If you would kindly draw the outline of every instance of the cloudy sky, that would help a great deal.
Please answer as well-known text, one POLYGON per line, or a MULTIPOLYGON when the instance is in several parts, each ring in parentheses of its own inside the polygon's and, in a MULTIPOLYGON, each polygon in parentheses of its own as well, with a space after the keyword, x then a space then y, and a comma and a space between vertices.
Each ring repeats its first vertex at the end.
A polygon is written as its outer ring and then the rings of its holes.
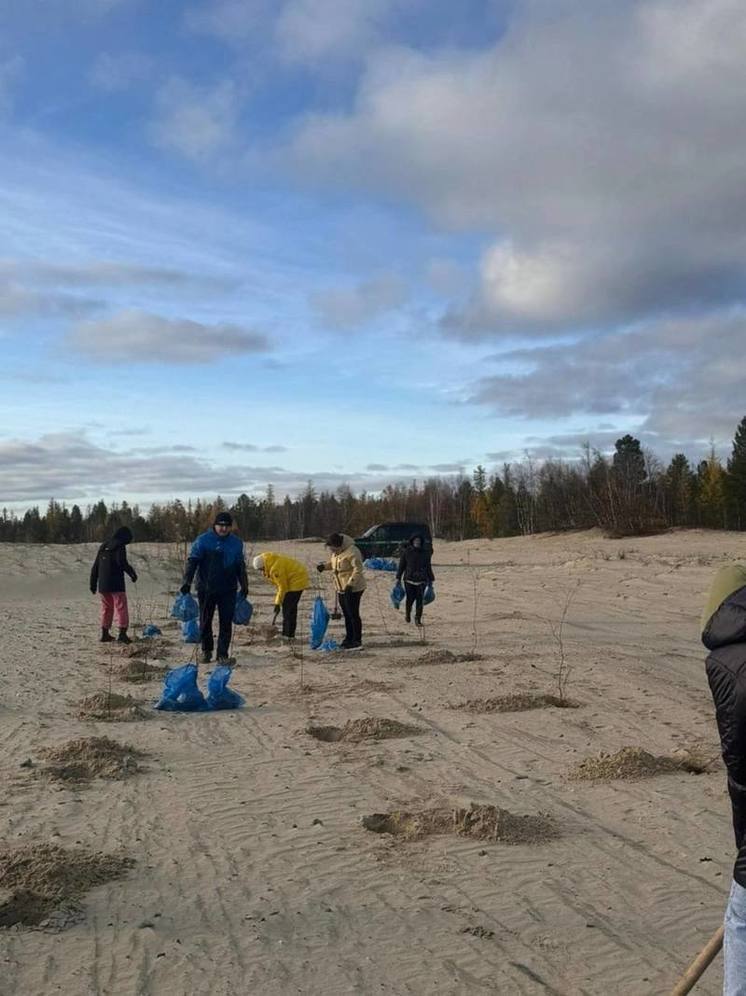
POLYGON ((746 245, 745 4, 739 0, 249 0, 0 0, 0 503, 21 507, 33 502, 128 498, 142 501, 276 488, 280 496, 312 478, 320 489, 346 481, 358 488, 533 455, 575 455, 584 440, 605 448, 629 430, 665 458, 679 448, 696 459, 713 440, 725 450, 746 408, 746 245))

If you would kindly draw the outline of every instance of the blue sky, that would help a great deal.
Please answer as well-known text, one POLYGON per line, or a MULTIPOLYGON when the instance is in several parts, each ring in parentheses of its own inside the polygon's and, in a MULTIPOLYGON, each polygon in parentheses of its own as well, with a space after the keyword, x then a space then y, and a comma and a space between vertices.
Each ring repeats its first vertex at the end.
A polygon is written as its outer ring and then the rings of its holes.
POLYGON ((347 482, 357 489, 532 456, 575 456, 584 440, 605 449, 632 430, 664 458, 680 448, 696 459, 712 441, 725 448, 745 410, 746 364, 742 358, 746 216, 742 187, 746 149, 740 101, 745 82, 746 9, 736 0, 600 0, 590 8, 579 0, 200 0, 151 4, 139 0, 0 0, 0 220, 3 236, 0 252, 0 502, 17 507, 44 501, 138 500, 261 491, 271 482, 280 496, 313 478, 319 488, 347 482))

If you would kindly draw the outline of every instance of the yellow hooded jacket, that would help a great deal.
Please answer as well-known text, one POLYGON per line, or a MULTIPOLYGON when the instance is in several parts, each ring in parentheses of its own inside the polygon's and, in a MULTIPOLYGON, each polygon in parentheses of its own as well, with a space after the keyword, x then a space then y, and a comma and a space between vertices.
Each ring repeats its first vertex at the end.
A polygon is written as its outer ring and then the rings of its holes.
POLYGON ((298 561, 289 557, 270 552, 262 553, 265 575, 277 589, 275 605, 281 605, 286 593, 290 591, 302 591, 310 586, 309 576, 306 567, 298 561))
POLYGON ((354 592, 362 592, 366 586, 362 557, 359 549, 354 543, 353 539, 346 535, 342 534, 343 545, 340 551, 332 554, 329 562, 325 567, 333 572, 336 590, 341 593, 348 587, 354 592))

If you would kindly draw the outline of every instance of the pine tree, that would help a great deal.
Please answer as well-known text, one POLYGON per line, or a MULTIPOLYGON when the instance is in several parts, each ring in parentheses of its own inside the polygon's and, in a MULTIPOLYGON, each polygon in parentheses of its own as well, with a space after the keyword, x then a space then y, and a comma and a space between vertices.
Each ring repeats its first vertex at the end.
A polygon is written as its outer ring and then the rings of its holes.
POLYGON ((737 427, 732 447, 732 451, 727 463, 727 474, 725 482, 725 487, 728 506, 728 512, 729 524, 735 528, 741 530, 746 528, 746 418, 743 418, 737 427))

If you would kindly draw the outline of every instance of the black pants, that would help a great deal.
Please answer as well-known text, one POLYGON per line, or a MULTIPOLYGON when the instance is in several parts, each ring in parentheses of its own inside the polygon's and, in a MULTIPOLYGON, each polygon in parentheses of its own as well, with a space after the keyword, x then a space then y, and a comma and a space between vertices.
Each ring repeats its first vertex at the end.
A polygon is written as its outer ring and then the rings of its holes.
POLYGON ((219 626, 217 654, 218 658, 228 657, 232 633, 232 623, 235 605, 236 594, 235 590, 231 591, 213 592, 198 590, 198 598, 200 609, 200 624, 202 649, 205 654, 212 654, 214 643, 212 627, 215 610, 218 610, 219 626))
POLYGON ((406 618, 409 620, 411 616, 411 609, 413 604, 415 604, 415 621, 420 622, 422 618, 423 608, 423 600, 425 584, 415 584, 405 581, 406 600, 405 605, 406 618))
POLYGON ((291 638, 295 637, 297 622, 298 605, 302 594, 302 591, 287 591, 282 602, 282 635, 291 638))
POLYGON ((359 591, 339 592, 338 601, 344 617, 346 633, 345 642, 349 644, 360 644, 362 639, 362 623, 360 615, 360 602, 363 592, 359 591))

